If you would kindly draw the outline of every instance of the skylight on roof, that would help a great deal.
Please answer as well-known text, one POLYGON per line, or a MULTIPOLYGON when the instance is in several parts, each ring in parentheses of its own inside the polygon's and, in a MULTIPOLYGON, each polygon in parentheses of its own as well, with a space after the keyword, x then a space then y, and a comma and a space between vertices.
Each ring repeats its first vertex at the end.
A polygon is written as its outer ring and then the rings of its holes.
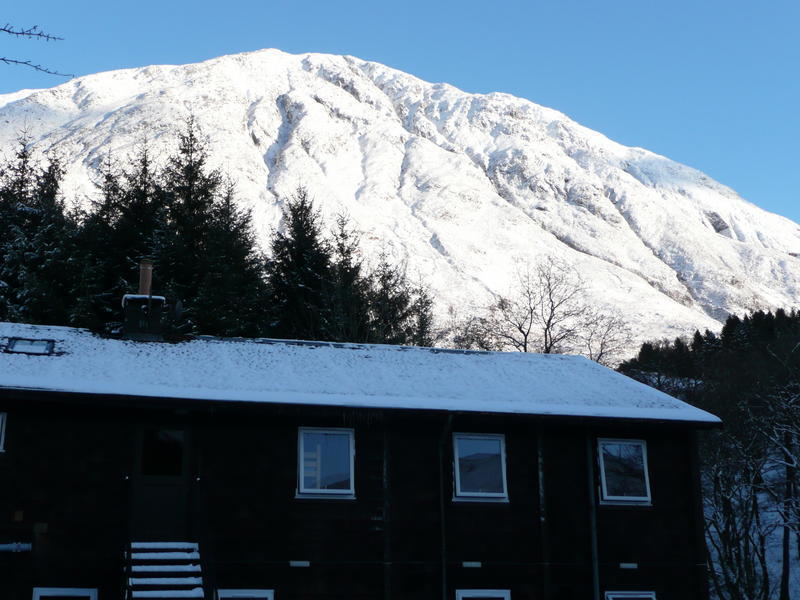
POLYGON ((17 338, 14 338, 9 338, 5 351, 9 353, 15 353, 33 355, 52 355, 54 348, 54 340, 17 338))

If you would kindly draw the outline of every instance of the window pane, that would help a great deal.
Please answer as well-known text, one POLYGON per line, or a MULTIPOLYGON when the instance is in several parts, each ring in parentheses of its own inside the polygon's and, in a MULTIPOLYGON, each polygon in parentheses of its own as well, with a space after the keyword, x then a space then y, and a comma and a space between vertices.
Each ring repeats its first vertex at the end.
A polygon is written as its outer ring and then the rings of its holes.
POLYGON ((318 432, 303 432, 303 487, 307 490, 351 490, 350 457, 350 433, 318 432))
POLYGON ((142 449, 142 475, 149 476, 171 476, 178 477, 183 474, 184 452, 184 432, 177 430, 150 430, 143 432, 142 449))
POLYGON ((461 437, 457 439, 460 492, 465 493, 504 493, 501 458, 501 443, 499 439, 486 439, 461 437))
POLYGON ((606 442, 602 444, 603 462, 607 495, 614 497, 647 497, 648 495, 645 479, 644 452, 641 444, 606 442))

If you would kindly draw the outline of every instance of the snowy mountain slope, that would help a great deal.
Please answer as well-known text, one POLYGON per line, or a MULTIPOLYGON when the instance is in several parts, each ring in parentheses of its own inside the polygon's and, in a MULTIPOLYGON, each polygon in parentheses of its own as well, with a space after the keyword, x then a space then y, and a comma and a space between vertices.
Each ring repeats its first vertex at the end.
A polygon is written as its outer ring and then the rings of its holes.
POLYGON ((642 149, 624 147, 552 110, 506 94, 470 95, 446 84, 431 84, 385 66, 351 57, 312 54, 296 55, 267 50, 180 66, 156 66, 90 75, 48 90, 31 90, 0 96, 0 147, 9 152, 23 126, 42 149, 53 149, 68 160, 67 192, 85 200, 95 194, 96 167, 109 153, 125 158, 145 136, 165 154, 174 143, 174 136, 191 110, 210 141, 213 162, 235 177, 241 202, 252 208, 263 238, 280 220, 279 200, 304 184, 328 218, 345 211, 364 234, 363 242, 370 253, 386 249, 431 283, 443 312, 449 305, 462 309, 507 289, 518 265, 552 255, 575 265, 583 274, 597 303, 618 308, 647 337, 683 334, 697 327, 716 328, 727 313, 762 307, 792 306, 800 299, 800 227, 787 219, 761 210, 699 172, 642 149))

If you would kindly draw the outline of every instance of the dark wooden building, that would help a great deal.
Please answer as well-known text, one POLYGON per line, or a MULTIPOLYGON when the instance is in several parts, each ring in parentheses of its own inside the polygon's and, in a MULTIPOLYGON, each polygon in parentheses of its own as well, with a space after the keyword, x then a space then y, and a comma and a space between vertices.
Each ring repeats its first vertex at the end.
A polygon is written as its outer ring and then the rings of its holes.
POLYGON ((132 600, 138 598, 420 600, 500 599, 523 600, 707 600, 695 436, 698 428, 717 426, 717 418, 580 357, 469 352, 399 347, 202 338, 180 343, 108 340, 77 329, 0 323, 0 599, 5 600, 132 600))

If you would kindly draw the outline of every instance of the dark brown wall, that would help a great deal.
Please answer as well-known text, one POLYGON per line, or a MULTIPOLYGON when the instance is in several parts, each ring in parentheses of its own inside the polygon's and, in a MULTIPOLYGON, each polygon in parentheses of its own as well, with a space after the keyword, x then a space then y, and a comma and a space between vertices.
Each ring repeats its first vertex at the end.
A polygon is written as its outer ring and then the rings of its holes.
POLYGON ((656 590, 659 600, 703 600, 698 578, 690 435, 684 430, 654 425, 600 427, 594 422, 544 420, 522 416, 444 414, 428 412, 198 404, 193 406, 125 407, 12 401, 0 400, 0 410, 8 410, 6 452, 0 455, 0 542, 32 541, 33 553, 0 554, 0 599, 29 600, 32 586, 99 587, 101 600, 119 598, 122 550, 128 539, 128 504, 136 431, 147 424, 184 426, 192 432, 193 457, 190 476, 190 528, 210 566, 204 574, 210 587, 275 588, 277 599, 429 599, 454 598, 455 588, 511 588, 513 599, 591 599, 595 556, 601 592, 611 589, 656 590), (354 427, 356 444, 356 500, 297 499, 297 427, 354 427), (453 502, 452 431, 505 433, 509 503, 453 502), (593 499, 596 494, 595 441, 597 436, 646 438, 654 506, 601 506, 593 499), (597 553, 592 553, 590 516, 593 506, 597 522, 597 553), (310 560, 309 568, 289 567, 289 560, 310 560), (637 570, 619 569, 620 562, 637 562, 637 570), (480 561, 481 568, 465 568, 463 561, 480 561))
POLYGON ((0 455, 0 543, 31 542, 35 552, 14 554, 0 553, 0 598, 11 600, 30 600, 33 585, 59 587, 101 587, 108 591, 119 592, 125 517, 126 483, 124 479, 129 458, 126 425, 89 412, 73 411, 60 406, 24 408, 9 411, 6 426, 5 452, 0 455))

